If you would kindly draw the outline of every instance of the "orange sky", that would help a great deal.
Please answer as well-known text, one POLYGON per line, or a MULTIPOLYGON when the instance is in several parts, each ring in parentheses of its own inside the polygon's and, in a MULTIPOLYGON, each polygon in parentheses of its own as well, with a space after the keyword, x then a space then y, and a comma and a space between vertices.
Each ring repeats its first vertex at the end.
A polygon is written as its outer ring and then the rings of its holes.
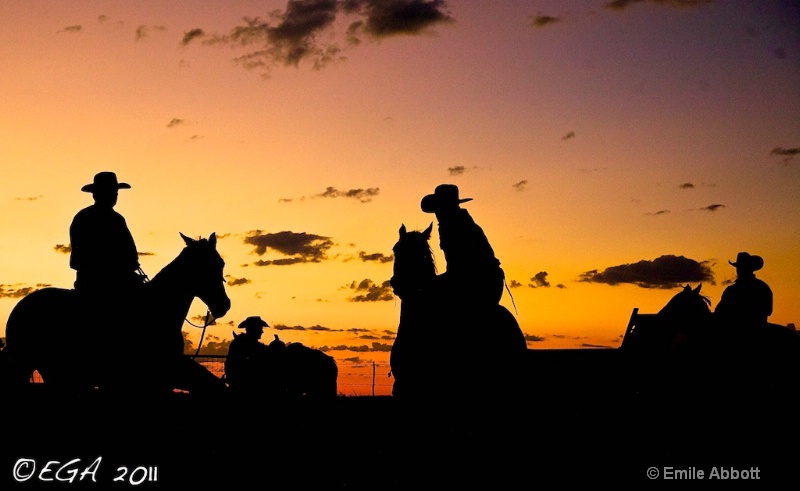
MULTIPOLYGON (((400 225, 423 229, 435 219, 419 209, 419 200, 439 183, 454 182, 471 201, 465 205, 486 232, 507 274, 519 320, 532 348, 618 346, 632 309, 655 313, 684 283, 701 284, 714 305, 736 272, 728 263, 741 250, 764 256, 765 266, 758 274, 776 293, 772 322, 786 324, 800 321, 800 200, 800 42, 798 5, 790 1, 681 2, 631 1, 397 2, 392 12, 367 1, 352 11, 332 2, 261 1, 152 3, 12 0, 2 4, 0 122, 3 182, 0 247, 0 315, 6 317, 22 294, 44 285, 70 287, 74 278, 65 249, 71 217, 92 199, 80 190, 100 170, 112 170, 133 188, 121 192, 117 208, 127 219, 142 256, 142 267, 151 277, 176 256, 183 245, 179 232, 195 237, 218 233, 233 308, 207 331, 203 346, 222 353, 241 319, 259 314, 273 326, 264 334, 325 349, 340 361, 371 369, 373 360, 385 366, 398 321, 400 304, 385 283, 391 275, 391 253, 400 225), (687 275, 668 285, 640 272, 652 266, 674 267, 671 256, 686 258, 687 275), (623 272, 619 285, 605 282, 609 267, 623 272), (417 7, 418 16, 407 16, 403 7, 417 7)), ((197 344, 199 331, 187 325, 184 332, 197 344)), ((204 315, 206 306, 197 303, 191 315, 204 315)), ((513 310, 508 292, 501 302, 513 310)), ((147 342, 132 332, 131 342, 147 342)))

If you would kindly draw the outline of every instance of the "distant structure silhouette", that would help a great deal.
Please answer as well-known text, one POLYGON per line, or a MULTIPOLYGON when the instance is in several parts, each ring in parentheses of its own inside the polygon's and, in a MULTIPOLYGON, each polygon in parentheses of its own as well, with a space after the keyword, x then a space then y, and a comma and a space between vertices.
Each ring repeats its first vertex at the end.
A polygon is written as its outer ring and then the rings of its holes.
POLYGON ((84 185, 80 191, 92 193, 94 203, 78 212, 73 219, 69 230, 71 248, 70 267, 76 271, 75 289, 79 292, 86 292, 93 297, 109 297, 108 293, 112 291, 115 299, 119 292, 129 291, 142 284, 137 247, 124 217, 113 208, 117 203, 119 189, 131 189, 130 183, 119 182, 114 172, 105 171, 96 174, 92 183, 84 185))
POLYGON ((734 283, 726 287, 714 312, 720 322, 730 326, 762 326, 766 324, 773 311, 773 292, 766 282, 756 277, 755 273, 765 265, 762 256, 752 255, 747 252, 739 252, 736 262, 727 261, 736 268, 737 277, 734 283))

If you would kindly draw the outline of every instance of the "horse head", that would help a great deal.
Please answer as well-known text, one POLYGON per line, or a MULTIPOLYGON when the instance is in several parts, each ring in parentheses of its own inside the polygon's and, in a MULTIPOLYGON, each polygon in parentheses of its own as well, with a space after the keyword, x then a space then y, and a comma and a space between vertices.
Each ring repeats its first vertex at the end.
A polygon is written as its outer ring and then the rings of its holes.
POLYGON ((390 282, 396 295, 401 298, 409 291, 420 288, 434 279, 437 273, 433 253, 429 243, 432 231, 432 223, 423 231, 418 230, 408 231, 403 223, 399 230, 399 238, 392 248, 393 256, 393 275, 390 282))
POLYGON ((660 318, 674 322, 703 322, 708 321, 712 313, 710 306, 711 302, 707 296, 701 294, 702 283, 693 288, 688 284, 683 287, 681 291, 672 297, 668 302, 657 314, 660 318))
POLYGON ((190 287, 194 296, 202 300, 208 307, 211 314, 214 318, 219 318, 225 315, 231 307, 231 301, 226 292, 224 275, 223 271, 225 263, 216 248, 217 241, 215 233, 211 234, 208 239, 192 239, 180 233, 186 245, 174 263, 182 265, 186 282, 190 287))

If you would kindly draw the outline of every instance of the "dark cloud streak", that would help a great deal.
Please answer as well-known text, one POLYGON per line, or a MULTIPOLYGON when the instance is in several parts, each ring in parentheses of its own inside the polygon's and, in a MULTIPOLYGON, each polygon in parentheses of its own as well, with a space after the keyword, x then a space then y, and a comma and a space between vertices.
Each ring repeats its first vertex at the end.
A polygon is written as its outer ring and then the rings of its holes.
POLYGON ((715 285, 710 261, 696 261, 683 256, 663 255, 651 261, 647 260, 642 260, 632 264, 626 264, 609 267, 602 271, 592 270, 581 274, 579 278, 580 282, 600 283, 615 286, 621 284, 633 284, 643 288, 650 288, 671 289, 690 282, 702 282, 707 281, 715 285))

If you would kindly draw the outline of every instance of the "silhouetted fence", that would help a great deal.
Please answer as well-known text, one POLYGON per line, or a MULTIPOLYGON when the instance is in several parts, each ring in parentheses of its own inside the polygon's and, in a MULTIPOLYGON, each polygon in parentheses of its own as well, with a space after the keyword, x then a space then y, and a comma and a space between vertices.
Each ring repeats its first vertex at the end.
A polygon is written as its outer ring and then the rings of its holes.
MULTIPOLYGON (((345 396, 375 396, 391 395, 392 386, 394 379, 389 376, 390 368, 387 363, 336 361, 339 369, 338 384, 338 393, 345 396)), ((202 355, 192 356, 193 359, 207 368, 221 379, 224 373, 224 365, 227 355, 202 355)), ((32 383, 43 383, 42 379, 38 372, 33 372, 32 383)))

